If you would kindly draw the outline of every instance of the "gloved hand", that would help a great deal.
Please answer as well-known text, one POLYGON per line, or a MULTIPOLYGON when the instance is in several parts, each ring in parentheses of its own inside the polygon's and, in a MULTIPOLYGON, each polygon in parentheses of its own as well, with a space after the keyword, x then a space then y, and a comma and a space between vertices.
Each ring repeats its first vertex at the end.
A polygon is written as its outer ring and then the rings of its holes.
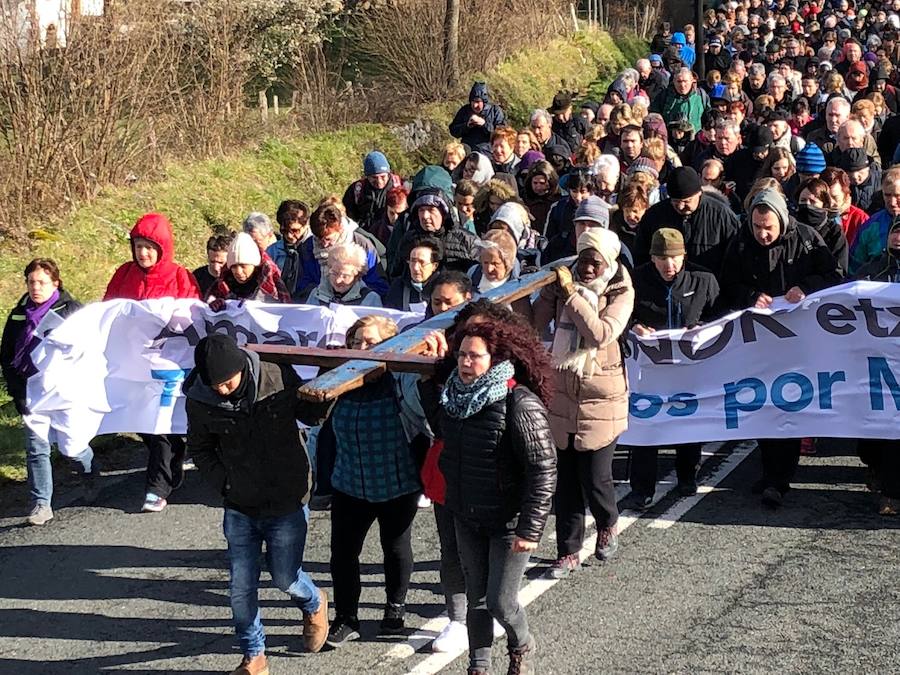
POLYGON ((568 299, 575 291, 574 280, 570 269, 564 266, 560 266, 553 269, 557 274, 557 285, 560 296, 564 299, 568 299))

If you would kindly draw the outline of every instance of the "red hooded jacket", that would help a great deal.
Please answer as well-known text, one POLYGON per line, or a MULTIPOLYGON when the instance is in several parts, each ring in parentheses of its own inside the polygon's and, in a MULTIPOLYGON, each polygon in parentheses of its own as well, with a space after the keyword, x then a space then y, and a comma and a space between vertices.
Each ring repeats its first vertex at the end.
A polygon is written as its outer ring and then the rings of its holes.
POLYGON ((134 258, 133 241, 138 238, 147 239, 156 245, 159 253, 158 262, 146 271, 135 261, 125 263, 117 269, 108 285, 103 300, 118 299, 140 300, 171 297, 176 298, 200 298, 199 287, 192 273, 174 262, 174 242, 171 224, 164 215, 156 213, 150 213, 141 217, 131 231, 132 253, 134 258))

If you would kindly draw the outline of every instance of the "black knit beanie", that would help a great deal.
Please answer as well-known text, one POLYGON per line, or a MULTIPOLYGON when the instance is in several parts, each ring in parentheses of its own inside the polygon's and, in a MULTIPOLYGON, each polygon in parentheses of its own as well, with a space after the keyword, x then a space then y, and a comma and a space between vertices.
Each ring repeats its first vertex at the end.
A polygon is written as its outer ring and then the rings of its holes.
POLYGON ((694 195, 701 191, 701 182, 698 173, 691 167, 678 167, 672 171, 666 185, 669 198, 677 199, 685 199, 694 195))
POLYGON ((214 386, 227 381, 238 373, 242 371, 247 363, 246 353, 240 348, 232 337, 220 334, 213 334, 202 339, 195 348, 195 365, 204 384, 214 386))

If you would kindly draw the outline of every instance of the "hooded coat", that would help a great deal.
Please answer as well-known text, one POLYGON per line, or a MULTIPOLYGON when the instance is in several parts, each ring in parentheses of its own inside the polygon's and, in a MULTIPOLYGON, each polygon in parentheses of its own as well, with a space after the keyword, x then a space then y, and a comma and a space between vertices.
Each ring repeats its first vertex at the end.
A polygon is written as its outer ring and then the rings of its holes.
POLYGON ((625 266, 620 264, 615 274, 600 297, 597 310, 579 293, 572 293, 567 300, 559 299, 554 285, 543 288, 533 306, 534 326, 541 335, 552 319, 558 322, 562 319, 564 309, 568 309, 580 334, 588 338, 591 345, 597 347, 597 367, 592 376, 581 377, 571 370, 555 370, 555 392, 549 408, 551 430, 558 448, 568 448, 568 434, 575 434, 575 450, 593 451, 606 447, 627 429, 629 406, 628 386, 619 338, 628 326, 634 303, 634 292, 630 276, 625 266))
POLYGON ((171 224, 164 215, 156 213, 150 213, 141 217, 132 229, 130 235, 132 254, 134 258, 134 240, 140 238, 149 240, 156 246, 159 255, 157 263, 148 269, 144 269, 134 260, 121 265, 114 274, 107 287, 103 300, 122 299, 140 300, 162 298, 200 298, 200 291, 196 279, 190 271, 174 262, 174 238, 171 224))
POLYGON ((400 254, 395 263, 392 276, 400 276, 402 262, 407 259, 412 243, 421 237, 431 237, 440 241, 443 249, 442 265, 444 269, 453 269, 464 272, 470 268, 478 259, 476 248, 477 237, 456 223, 451 216, 451 210, 442 194, 436 190, 426 190, 413 204, 410 209, 410 225, 399 247, 400 254), (436 232, 427 232, 418 221, 417 204, 422 198, 429 198, 441 212, 443 220, 441 229, 436 232))
POLYGON ((720 277, 720 282, 725 306, 731 309, 743 309, 753 305, 761 293, 774 297, 782 296, 793 287, 798 286, 804 293, 809 294, 840 283, 842 279, 838 266, 823 239, 813 228, 798 222, 789 215, 783 200, 770 200, 764 191, 754 199, 754 204, 763 203, 777 213, 782 229, 780 235, 770 246, 764 247, 756 239, 749 225, 745 225, 727 248, 720 277))
POLYGON ((475 82, 468 97, 470 102, 460 108, 449 125, 450 134, 454 137, 459 139, 471 150, 482 144, 490 145, 490 136, 496 128, 506 123, 505 113, 500 106, 490 102, 487 86, 484 82, 475 82), (486 121, 483 126, 469 126, 468 121, 475 113, 471 106, 471 100, 479 99, 484 102, 484 108, 478 115, 486 121))
POLYGON ((880 258, 885 250, 887 237, 893 222, 894 218, 885 208, 872 215, 859 229, 856 238, 850 249, 850 274, 855 274, 868 263, 880 258))

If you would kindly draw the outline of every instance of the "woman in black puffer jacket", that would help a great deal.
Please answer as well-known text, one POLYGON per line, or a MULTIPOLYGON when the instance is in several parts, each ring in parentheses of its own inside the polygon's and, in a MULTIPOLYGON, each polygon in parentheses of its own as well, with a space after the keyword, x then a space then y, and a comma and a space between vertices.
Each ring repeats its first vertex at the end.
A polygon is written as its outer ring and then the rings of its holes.
POLYGON ((453 337, 458 362, 441 395, 440 427, 445 442, 439 465, 446 481, 446 508, 453 514, 468 598, 467 627, 469 636, 470 674, 488 673, 493 636, 491 616, 506 629, 511 673, 533 672, 534 639, 529 630, 525 611, 516 598, 530 552, 536 549, 547 520, 556 483, 556 454, 545 406, 550 396, 549 362, 546 352, 536 338, 510 324, 490 320, 465 327, 453 337))

